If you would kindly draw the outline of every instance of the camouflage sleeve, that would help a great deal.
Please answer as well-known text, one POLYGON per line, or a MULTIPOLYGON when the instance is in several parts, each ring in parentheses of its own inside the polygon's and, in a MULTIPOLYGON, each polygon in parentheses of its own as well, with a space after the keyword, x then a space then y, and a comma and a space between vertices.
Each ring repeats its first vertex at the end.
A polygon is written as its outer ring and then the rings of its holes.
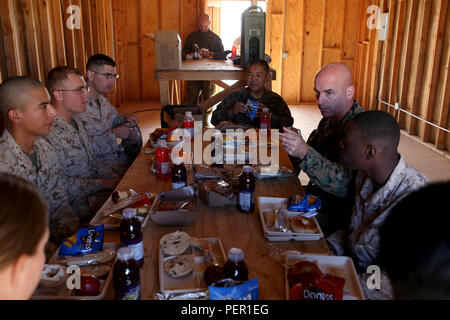
POLYGON ((104 162, 99 159, 96 159, 90 166, 91 176, 101 179, 114 179, 121 178, 121 173, 120 175, 121 170, 118 167, 118 166, 107 163, 104 162))
POLYGON ((280 131, 284 125, 285 128, 286 127, 290 127, 293 125, 294 121, 293 117, 292 117, 288 106, 284 100, 280 97, 276 102, 275 107, 276 112, 272 112, 271 117, 271 127, 276 128, 280 128, 280 131))
POLYGON ((350 168, 340 164, 332 162, 325 158, 311 146, 308 152, 299 166, 309 177, 314 184, 325 191, 340 197, 346 197, 353 176, 353 172, 350 168))
POLYGON ((232 121, 233 117, 230 112, 231 108, 233 107, 236 102, 241 100, 241 97, 235 93, 231 93, 218 105, 216 109, 213 113, 211 119, 211 124, 216 125, 222 121, 232 121))
POLYGON ((215 53, 219 52, 223 52, 224 51, 224 47, 221 38, 216 35, 212 48, 209 50, 215 53))
POLYGON ((94 193, 103 190, 103 184, 101 179, 96 179, 76 177, 71 177, 67 176, 66 178, 68 183, 67 190, 70 200, 81 197, 86 197, 94 193))
POLYGON ((89 135, 88 137, 90 141, 92 147, 96 155, 99 156, 106 154, 116 153, 119 149, 116 140, 116 136, 112 130, 113 129, 110 129, 99 135, 89 135))

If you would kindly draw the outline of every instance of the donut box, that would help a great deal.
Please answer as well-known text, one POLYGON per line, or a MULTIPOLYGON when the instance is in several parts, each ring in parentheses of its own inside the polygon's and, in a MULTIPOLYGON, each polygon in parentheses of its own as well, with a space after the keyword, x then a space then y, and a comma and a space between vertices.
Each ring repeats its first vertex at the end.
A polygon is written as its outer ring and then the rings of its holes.
POLYGON ((315 241, 321 239, 324 235, 314 216, 305 221, 311 224, 306 227, 304 232, 297 232, 293 231, 294 220, 301 219, 298 212, 287 211, 284 224, 286 228, 286 233, 274 227, 275 220, 269 221, 267 220, 275 218, 273 216, 276 210, 280 208, 283 203, 287 203, 288 198, 264 197, 258 197, 257 202, 261 224, 264 235, 269 241, 277 242, 290 241, 315 241))

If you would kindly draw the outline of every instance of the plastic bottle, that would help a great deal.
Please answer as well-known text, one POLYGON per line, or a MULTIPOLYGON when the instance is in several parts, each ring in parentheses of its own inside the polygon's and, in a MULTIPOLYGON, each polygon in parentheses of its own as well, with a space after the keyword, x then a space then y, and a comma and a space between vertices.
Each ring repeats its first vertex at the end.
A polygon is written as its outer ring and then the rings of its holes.
POLYGON ((169 153, 170 153, 165 140, 160 140, 156 152, 156 175, 158 179, 162 179, 165 180, 170 178, 170 158, 169 153))
POLYGON ((186 111, 185 114, 183 121, 184 134, 185 140, 189 140, 187 137, 190 136, 190 140, 192 140, 194 139, 194 119, 191 111, 186 111))
POLYGON ((267 107, 264 107, 260 117, 260 129, 265 129, 267 130, 267 134, 269 137, 270 133, 271 123, 271 118, 269 110, 267 107))
POLYGON ((140 272, 139 267, 133 256, 133 251, 127 247, 123 247, 118 250, 117 255, 117 260, 115 263, 113 270, 113 279, 115 298, 117 300, 140 300, 140 272))
POLYGON ((143 237, 141 231, 141 224, 136 215, 136 209, 132 208, 127 208, 122 211, 122 216, 123 218, 120 224, 120 238, 121 246, 128 247, 133 250, 134 258, 140 267, 143 265, 144 259, 144 254, 143 237))
POLYGON ((194 44, 194 48, 193 59, 195 60, 199 60, 200 56, 199 55, 199 49, 198 44, 194 44))
POLYGON ((209 247, 205 248, 205 259, 207 267, 204 272, 204 280, 206 285, 209 286, 214 283, 223 279, 224 278, 222 268, 218 262, 215 258, 211 253, 211 249, 212 248, 209 247))
POLYGON ((234 59, 237 55, 237 48, 234 44, 232 47, 232 52, 231 59, 234 59))
POLYGON ((187 171, 185 166, 183 162, 179 163, 181 164, 174 164, 171 171, 171 178, 172 190, 174 190, 182 188, 186 186, 187 184, 187 171))
POLYGON ((237 208, 240 212, 247 213, 251 213, 254 209, 254 203, 255 185, 256 181, 253 172, 252 167, 247 165, 248 166, 244 166, 241 174, 239 177, 239 191, 237 204, 237 208))
POLYGON ((228 253, 228 259, 225 263, 223 267, 223 274, 225 278, 230 278, 234 280, 241 281, 248 281, 248 269, 246 264, 244 261, 244 252, 239 248, 231 248, 228 253))

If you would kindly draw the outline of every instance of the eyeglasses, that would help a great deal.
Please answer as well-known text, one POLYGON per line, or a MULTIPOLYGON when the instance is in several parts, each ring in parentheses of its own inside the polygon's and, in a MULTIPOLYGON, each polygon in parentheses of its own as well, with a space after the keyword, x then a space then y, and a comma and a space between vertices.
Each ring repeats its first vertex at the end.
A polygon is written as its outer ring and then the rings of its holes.
POLYGON ((79 94, 82 94, 86 92, 89 93, 90 91, 90 87, 86 86, 87 87, 82 87, 75 89, 59 89, 54 91, 70 91, 75 92, 79 94))
POLYGON ((89 69, 91 71, 98 74, 103 75, 106 79, 110 80, 108 79, 113 79, 113 78, 117 80, 119 77, 119 75, 117 74, 106 73, 102 73, 89 69))

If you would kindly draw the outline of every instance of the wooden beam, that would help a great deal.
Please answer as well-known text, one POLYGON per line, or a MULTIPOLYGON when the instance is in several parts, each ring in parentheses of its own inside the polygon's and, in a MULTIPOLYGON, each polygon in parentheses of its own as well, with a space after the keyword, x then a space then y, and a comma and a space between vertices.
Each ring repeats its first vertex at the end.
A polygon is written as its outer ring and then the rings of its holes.
POLYGON ((54 39, 54 43, 56 58, 56 65, 61 66, 67 64, 66 48, 65 33, 64 35, 65 21, 64 16, 62 12, 61 1, 51 1, 47 4, 51 7, 51 14, 53 25, 54 39))
POLYGON ((38 2, 30 0, 23 0, 22 3, 24 17, 25 31, 25 35, 29 68, 30 70, 30 75, 43 82, 45 78, 43 67, 43 58, 41 54, 42 50, 41 45, 41 40, 40 38, 41 34, 39 17, 38 6, 37 8, 38 2))

